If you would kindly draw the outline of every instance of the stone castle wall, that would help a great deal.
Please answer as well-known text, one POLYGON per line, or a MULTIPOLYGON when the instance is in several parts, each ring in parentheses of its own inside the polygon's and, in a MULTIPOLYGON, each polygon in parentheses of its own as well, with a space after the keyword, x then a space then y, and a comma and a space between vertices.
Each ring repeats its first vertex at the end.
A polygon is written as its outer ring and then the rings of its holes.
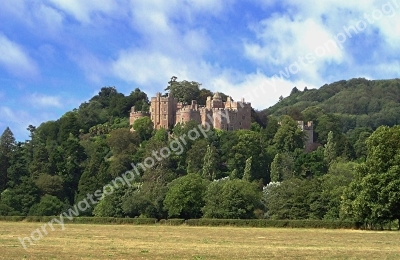
POLYGON ((130 124, 132 125, 136 119, 145 116, 149 116, 154 124, 155 129, 165 128, 166 129, 172 127, 178 123, 185 123, 193 120, 204 125, 207 123, 213 125, 213 128, 227 130, 250 129, 251 121, 251 104, 243 101, 235 102, 229 96, 227 101, 223 102, 218 92, 212 97, 207 97, 206 106, 200 106, 194 101, 189 105, 178 103, 177 99, 171 95, 163 96, 158 92, 155 97, 151 97, 150 113, 135 111, 133 106, 130 117, 130 124))

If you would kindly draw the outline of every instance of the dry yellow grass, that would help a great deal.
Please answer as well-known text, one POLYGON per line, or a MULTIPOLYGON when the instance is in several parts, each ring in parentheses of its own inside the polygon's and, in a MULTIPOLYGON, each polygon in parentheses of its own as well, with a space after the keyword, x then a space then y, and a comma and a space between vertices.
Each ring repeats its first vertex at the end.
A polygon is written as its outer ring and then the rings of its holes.
POLYGON ((65 224, 65 230, 61 232, 61 226, 55 226, 55 231, 51 231, 34 245, 30 246, 25 251, 17 238, 28 236, 34 230, 41 227, 42 223, 24 223, 0 222, 0 259, 272 259, 400 259, 400 232, 391 231, 380 232, 344 230, 304 229, 249 228, 219 227, 158 226, 70 224, 65 224))

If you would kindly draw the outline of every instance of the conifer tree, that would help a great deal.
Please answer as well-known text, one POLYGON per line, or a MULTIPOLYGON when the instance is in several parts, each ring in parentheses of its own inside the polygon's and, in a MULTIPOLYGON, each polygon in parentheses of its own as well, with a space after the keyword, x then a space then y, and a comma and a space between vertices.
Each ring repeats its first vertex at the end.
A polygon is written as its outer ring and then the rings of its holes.
POLYGON ((205 179, 212 180, 214 180, 216 177, 217 160, 216 157, 218 156, 215 148, 216 147, 208 145, 207 150, 203 160, 204 164, 203 163, 202 175, 205 179))
POLYGON ((334 142, 334 138, 333 133, 331 130, 328 134, 327 142, 324 147, 324 157, 328 164, 331 164, 336 158, 336 143, 334 142))
POLYGON ((0 194, 6 187, 6 186, 8 179, 7 175, 7 171, 10 165, 10 162, 11 158, 16 146, 16 142, 13 134, 9 127, 8 126, 0 137, 0 194))
POLYGON ((252 157, 249 157, 246 161, 243 177, 242 179, 248 181, 252 180, 251 179, 251 169, 252 161, 252 157))

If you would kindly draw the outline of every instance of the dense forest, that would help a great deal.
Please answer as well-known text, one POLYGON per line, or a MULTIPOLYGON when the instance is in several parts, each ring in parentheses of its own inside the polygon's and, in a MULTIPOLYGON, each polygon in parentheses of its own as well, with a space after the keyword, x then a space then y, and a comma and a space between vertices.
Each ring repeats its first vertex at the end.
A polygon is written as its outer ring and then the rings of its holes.
MULTIPOLYGON (((400 125, 400 80, 379 80, 353 79, 336 82, 317 89, 300 91, 295 87, 288 98, 281 98, 277 104, 263 111, 252 111, 252 124, 250 130, 225 131, 214 129, 203 129, 194 121, 177 125, 170 129, 155 130, 150 119, 146 117, 136 120, 133 126, 129 126, 129 111, 133 105, 138 110, 149 110, 149 98, 140 89, 136 89, 127 96, 117 91, 115 87, 103 87, 97 95, 55 121, 44 122, 39 126, 29 126, 30 140, 18 143, 8 127, 0 137, 0 215, 19 216, 51 216, 75 209, 78 216, 177 218, 217 218, 236 219, 241 218, 345 220, 380 225, 400 219, 400 125), (138 174, 126 185, 115 186, 115 180, 150 157, 157 158, 149 168, 138 167, 138 174), (314 145, 311 150, 305 150, 305 133, 298 127, 297 120, 314 121, 314 145), (195 131, 205 133, 189 138, 195 131)), ((195 82, 173 81, 166 89, 184 103, 194 99, 203 105, 206 97, 213 93, 195 82)))

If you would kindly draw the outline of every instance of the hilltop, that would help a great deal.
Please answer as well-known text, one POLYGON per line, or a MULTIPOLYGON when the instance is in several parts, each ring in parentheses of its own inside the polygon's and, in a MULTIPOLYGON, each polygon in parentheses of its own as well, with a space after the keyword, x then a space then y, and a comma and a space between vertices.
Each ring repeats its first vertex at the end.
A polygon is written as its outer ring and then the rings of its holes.
POLYGON ((289 97, 283 99, 276 104, 262 111, 270 115, 278 117, 282 115, 289 115, 298 120, 317 120, 322 109, 325 113, 330 113, 335 115, 341 120, 343 132, 347 132, 351 129, 365 127, 373 129, 373 130, 382 125, 392 126, 400 123, 400 83, 400 79, 382 80, 369 80, 362 78, 354 78, 356 79, 343 80, 329 84, 325 84, 320 88, 301 91, 294 87, 289 97))

